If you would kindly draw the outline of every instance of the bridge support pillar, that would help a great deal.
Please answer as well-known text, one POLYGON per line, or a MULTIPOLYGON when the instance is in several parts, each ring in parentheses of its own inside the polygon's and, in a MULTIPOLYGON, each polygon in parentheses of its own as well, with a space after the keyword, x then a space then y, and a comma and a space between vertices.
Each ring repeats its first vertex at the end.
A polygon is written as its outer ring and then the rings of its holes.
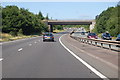
POLYGON ((49 31, 52 32, 53 32, 53 25, 50 25, 49 31))
POLYGON ((53 32, 53 25, 50 25, 48 24, 48 20, 43 20, 43 22, 44 22, 47 27, 48 25, 48 28, 49 32, 53 32))

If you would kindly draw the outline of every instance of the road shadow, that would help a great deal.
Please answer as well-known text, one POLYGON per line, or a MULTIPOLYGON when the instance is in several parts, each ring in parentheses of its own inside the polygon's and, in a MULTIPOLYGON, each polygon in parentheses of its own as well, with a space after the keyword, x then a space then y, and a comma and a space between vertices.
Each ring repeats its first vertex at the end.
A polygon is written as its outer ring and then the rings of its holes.
POLYGON ((69 34, 71 32, 57 32, 59 33, 54 33, 57 34, 69 34))
POLYGON ((45 42, 58 42, 54 40, 55 41, 51 41, 47 40, 49 41, 42 41, 45 42))

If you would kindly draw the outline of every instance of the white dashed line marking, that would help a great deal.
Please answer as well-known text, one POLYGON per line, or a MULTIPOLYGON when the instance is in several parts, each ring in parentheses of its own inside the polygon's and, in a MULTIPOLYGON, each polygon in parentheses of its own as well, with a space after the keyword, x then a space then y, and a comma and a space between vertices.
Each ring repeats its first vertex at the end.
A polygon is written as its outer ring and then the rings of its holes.
POLYGON ((32 44, 29 44, 29 46, 32 46, 32 44))
POLYGON ((36 41, 35 43, 37 43, 36 41))
POLYGON ((4 58, 0 58, 0 61, 4 60, 2 59, 4 58))
POLYGON ((0 43, 1 46, 3 44, 1 43, 0 43))
POLYGON ((24 48, 20 48, 19 50, 18 48, 18 52, 22 51, 23 49, 24 48))
POLYGON ((41 41, 39 40, 38 40, 39 42, 41 41))

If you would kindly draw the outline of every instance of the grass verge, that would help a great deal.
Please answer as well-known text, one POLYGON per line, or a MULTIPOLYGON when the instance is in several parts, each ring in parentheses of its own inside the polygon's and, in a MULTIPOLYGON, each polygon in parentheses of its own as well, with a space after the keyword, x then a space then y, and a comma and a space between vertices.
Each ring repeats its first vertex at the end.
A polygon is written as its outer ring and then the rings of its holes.
POLYGON ((0 33, 0 42, 11 41, 21 39, 34 37, 40 36, 38 35, 28 35, 30 36, 23 35, 15 36, 15 37, 7 33, 0 33))
POLYGON ((64 32, 66 30, 54 30, 52 31, 56 33, 60 32, 64 32))

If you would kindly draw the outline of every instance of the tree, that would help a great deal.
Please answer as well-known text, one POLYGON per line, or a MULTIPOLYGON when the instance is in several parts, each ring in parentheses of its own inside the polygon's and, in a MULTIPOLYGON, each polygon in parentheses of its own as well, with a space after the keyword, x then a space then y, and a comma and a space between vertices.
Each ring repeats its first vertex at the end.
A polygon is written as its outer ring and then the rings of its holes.
POLYGON ((48 14, 47 12, 47 16, 44 18, 47 20, 49 20, 48 14))
POLYGON ((7 33, 9 33, 15 36, 19 34, 30 35, 34 33, 42 33, 42 31, 46 31, 47 29, 47 27, 40 21, 45 17, 43 17, 41 12, 40 11, 38 15, 36 15, 30 12, 29 11, 28 9, 20 8, 19 8, 16 6, 7 6, 4 8, 2 8, 2 32, 7 33))
POLYGON ((41 10, 38 14, 38 18, 41 20, 45 19, 44 18, 41 12, 41 10))
POLYGON ((119 24, 120 26, 119 21, 120 17, 118 13, 120 12, 118 12, 120 8, 120 6, 117 5, 116 7, 110 7, 106 10, 101 13, 100 15, 96 17, 96 23, 95 27, 93 31, 97 33, 104 33, 105 31, 109 31, 112 36, 118 36, 116 35, 120 34, 120 29, 119 24))

